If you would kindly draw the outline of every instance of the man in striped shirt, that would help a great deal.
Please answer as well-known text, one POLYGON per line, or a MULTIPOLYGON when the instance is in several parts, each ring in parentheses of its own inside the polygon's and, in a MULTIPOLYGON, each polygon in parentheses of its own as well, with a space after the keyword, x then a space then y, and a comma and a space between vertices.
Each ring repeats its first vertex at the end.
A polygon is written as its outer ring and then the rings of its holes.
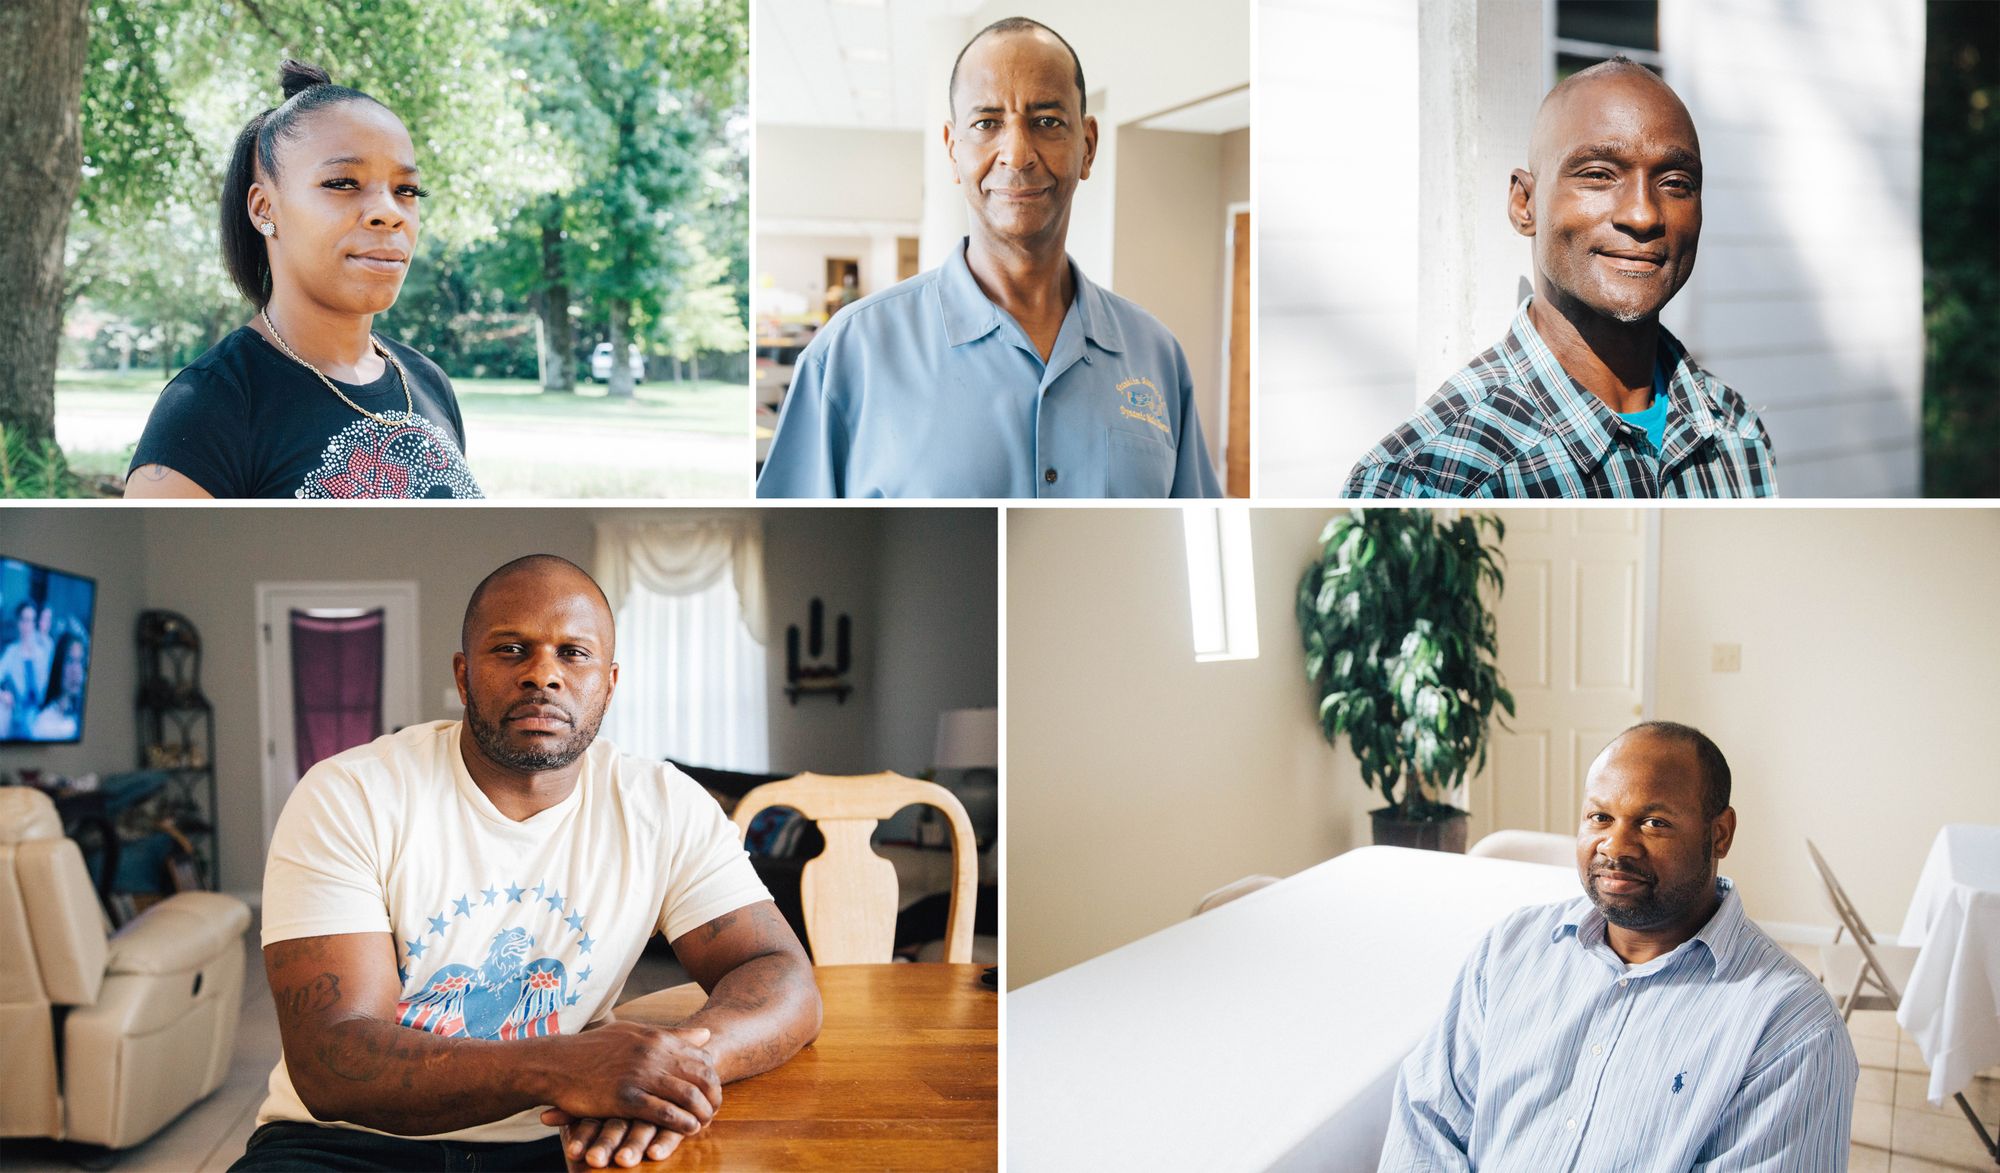
POLYGON ((1700 147, 1690 115, 1673 91, 1652 72, 1620 56, 1562 81, 1544 100, 1531 133, 1528 169, 1512 172, 1508 212, 1516 231, 1532 239, 1534 286, 1500 343, 1453 376, 1415 415, 1361 458, 1342 490, 1349 497, 1756 497, 1776 495, 1771 442, 1758 416, 1741 397, 1696 365, 1657 317, 1693 271, 1702 219, 1700 147))
POLYGON ((1858 1061, 1836 1006, 1812 975, 1748 919, 1731 882, 1716 875, 1736 830, 1727 762, 1708 737, 1687 726, 1653 721, 1627 730, 1600 754, 1588 773, 1577 860, 1586 895, 1567 903, 1524 909, 1506 918, 1479 943, 1459 976, 1444 1017, 1402 1066, 1380 1170, 1439 1170, 1687 1173, 1845 1171, 1858 1061))

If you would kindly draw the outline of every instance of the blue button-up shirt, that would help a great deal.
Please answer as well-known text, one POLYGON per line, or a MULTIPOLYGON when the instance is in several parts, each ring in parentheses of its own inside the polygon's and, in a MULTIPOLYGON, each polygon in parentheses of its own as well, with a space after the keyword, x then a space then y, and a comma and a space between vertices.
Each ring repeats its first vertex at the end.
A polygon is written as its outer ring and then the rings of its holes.
POLYGON ((1845 1171, 1858 1064, 1848 1033, 1831 999, 1807 971, 1747 918, 1729 880, 1720 879, 1721 906, 1697 935, 1662 957, 1629 969, 1605 941, 1606 922, 1586 898, 1518 911, 1489 932, 1464 965, 1445 1015, 1401 1069, 1381 1171, 1471 1170, 1530 1173, 1642 1171, 1845 1171))
POLYGON ((1071 261, 1075 292, 1046 363, 1019 324, 981 292, 966 263, 963 243, 944 265, 861 300, 838 312, 801 354, 756 491, 760 497, 1215 497, 1221 494, 1201 432, 1187 360, 1173 335, 1145 310, 1091 283, 1071 261))

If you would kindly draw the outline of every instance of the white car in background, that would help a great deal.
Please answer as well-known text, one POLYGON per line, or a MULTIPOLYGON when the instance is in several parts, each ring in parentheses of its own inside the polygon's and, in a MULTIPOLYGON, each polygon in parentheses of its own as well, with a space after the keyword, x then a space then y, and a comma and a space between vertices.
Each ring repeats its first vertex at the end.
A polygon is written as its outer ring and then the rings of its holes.
MULTIPOLYGON (((593 349, 590 363, 592 380, 599 383, 608 383, 612 373, 613 350, 611 342, 601 342, 593 349)), ((635 384, 644 382, 644 362, 635 345, 628 343, 628 355, 631 374, 635 384)))

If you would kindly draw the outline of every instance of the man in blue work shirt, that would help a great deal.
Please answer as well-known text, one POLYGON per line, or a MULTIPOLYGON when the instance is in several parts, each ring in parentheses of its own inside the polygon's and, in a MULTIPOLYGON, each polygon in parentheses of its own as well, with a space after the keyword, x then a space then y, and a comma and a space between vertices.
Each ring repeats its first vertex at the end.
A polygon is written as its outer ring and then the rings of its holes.
POLYGON ((1054 31, 1026 18, 1008 18, 982 29, 961 51, 948 84, 953 120, 944 127, 946 148, 970 209, 970 234, 941 266, 848 306, 829 321, 800 356, 757 489, 759 497, 1220 497, 1195 408, 1189 366, 1176 339, 1150 313, 1090 282, 1064 251, 1072 199, 1094 158, 1098 128, 1085 111, 1083 72, 1074 52, 1054 31))
POLYGON ((1348 497, 1763 497, 1777 493, 1771 440, 1758 416, 1737 393, 1697 365, 1657 317, 1693 271, 1702 219, 1700 146, 1691 117, 1674 92, 1652 72, 1620 56, 1566 78, 1544 99, 1531 134, 1528 168, 1513 171, 1507 212, 1516 231, 1533 239, 1534 288, 1500 343, 1473 360, 1355 466, 1342 492, 1348 497))
POLYGON ((1401 1067, 1381 1171, 1483 1171, 1612 1170, 1653 1173, 1847 1169, 1858 1062, 1840 1013, 1812 975, 1748 919, 1732 883, 1716 875, 1735 833, 1728 764, 1712 741, 1687 725, 1651 721, 1626 731, 1599 755, 1587 776, 1577 863, 1586 895, 1570 902, 1520 910, 1489 931, 1464 965, 1443 1018, 1401 1067))

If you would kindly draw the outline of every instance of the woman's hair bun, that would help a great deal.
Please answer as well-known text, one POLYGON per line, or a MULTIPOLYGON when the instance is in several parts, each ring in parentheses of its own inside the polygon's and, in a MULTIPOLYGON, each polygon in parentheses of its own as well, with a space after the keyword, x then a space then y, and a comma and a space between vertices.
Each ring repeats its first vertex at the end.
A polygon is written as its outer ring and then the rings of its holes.
POLYGON ((331 84, 327 73, 318 66, 287 57, 280 65, 280 80, 284 96, 288 99, 313 86, 331 84))

